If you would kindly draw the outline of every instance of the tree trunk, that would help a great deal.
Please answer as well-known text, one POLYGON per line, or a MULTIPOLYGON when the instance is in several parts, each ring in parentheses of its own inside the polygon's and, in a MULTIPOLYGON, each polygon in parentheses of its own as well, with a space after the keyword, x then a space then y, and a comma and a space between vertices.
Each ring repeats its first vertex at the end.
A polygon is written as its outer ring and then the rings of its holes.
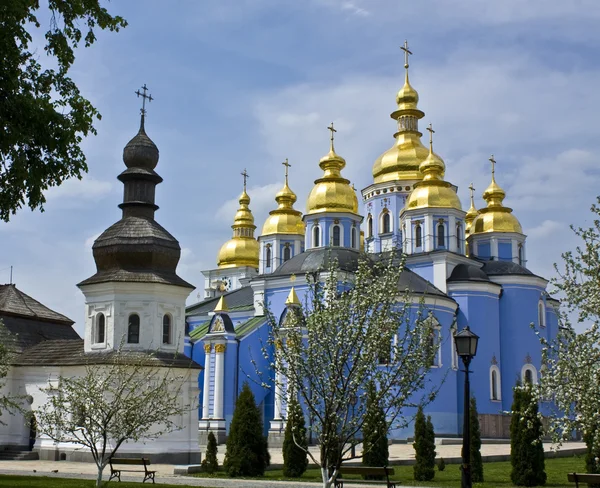
MULTIPOLYGON (((321 467, 322 478, 323 484, 323 488, 331 488, 334 484, 335 477, 333 476, 329 477, 329 471, 327 467, 321 467)), ((333 472, 335 474, 337 470, 333 472)))
POLYGON ((103 470, 105 466, 101 465, 103 466, 98 466, 98 470, 96 482, 96 488, 101 488, 102 486, 102 482, 103 470))

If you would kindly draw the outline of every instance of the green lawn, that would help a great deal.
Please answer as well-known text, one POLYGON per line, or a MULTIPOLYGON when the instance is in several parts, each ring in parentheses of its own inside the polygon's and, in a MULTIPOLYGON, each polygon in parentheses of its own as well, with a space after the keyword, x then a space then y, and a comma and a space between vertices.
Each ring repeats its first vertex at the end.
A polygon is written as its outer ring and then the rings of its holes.
MULTIPOLYGON (((22 476, 12 475, 0 475, 0 487, 13 488, 93 488, 95 485, 95 480, 82 480, 66 478, 22 476)), ((183 485, 174 485, 157 483, 153 485, 147 483, 143 485, 141 483, 119 482, 114 481, 109 483, 105 482, 105 486, 113 488, 140 488, 143 486, 153 486, 159 488, 181 488, 183 485)))
MULTIPOLYGON (((394 466, 395 474, 394 479, 404 485, 442 487, 460 487, 460 474, 459 465, 453 464, 447 464, 445 470, 441 472, 436 469, 435 479, 429 483, 417 482, 413 480, 413 466, 394 466)), ((567 458, 546 459, 547 487, 572 487, 575 485, 567 482, 567 472, 585 472, 585 467, 583 457, 571 457, 567 458)), ((512 487, 510 480, 510 462, 496 462, 494 463, 485 463, 484 468, 485 483, 475 483, 473 487, 512 487)), ((300 478, 287 478, 283 476, 282 470, 270 470, 265 473, 265 479, 278 480, 320 481, 321 475, 319 469, 310 469, 300 478)), ((193 476, 206 477, 227 477, 224 473, 219 472, 214 475, 198 474, 193 476)))

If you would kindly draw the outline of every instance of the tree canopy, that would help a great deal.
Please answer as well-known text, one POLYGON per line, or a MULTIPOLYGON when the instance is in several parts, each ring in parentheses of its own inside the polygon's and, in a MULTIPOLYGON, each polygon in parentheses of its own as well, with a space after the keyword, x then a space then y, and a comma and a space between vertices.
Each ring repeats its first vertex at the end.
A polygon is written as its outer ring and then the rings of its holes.
POLYGON ((39 0, 3 0, 0 4, 0 50, 3 59, 0 65, 0 178, 0 219, 5 221, 26 203, 31 209, 42 208, 45 202, 44 191, 72 177, 80 178, 87 169, 86 158, 80 146, 84 136, 97 133, 92 123, 101 116, 96 108, 83 96, 75 83, 67 74, 75 59, 75 50, 82 42, 86 48, 96 41, 95 29, 117 31, 128 24, 122 17, 110 15, 100 0, 48 0, 49 24, 45 37, 44 51, 56 68, 44 67, 33 41, 32 32, 43 27, 37 17, 42 17, 39 0))

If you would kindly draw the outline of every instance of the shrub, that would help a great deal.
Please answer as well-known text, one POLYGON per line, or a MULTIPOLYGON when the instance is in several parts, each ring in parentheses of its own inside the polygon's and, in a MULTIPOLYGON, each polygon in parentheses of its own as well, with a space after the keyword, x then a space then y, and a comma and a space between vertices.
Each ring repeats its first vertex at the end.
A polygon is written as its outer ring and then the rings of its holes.
POLYGON ((429 481, 433 479, 435 475, 435 437, 431 421, 431 417, 425 418, 421 407, 419 407, 415 420, 415 441, 413 444, 416 462, 413 467, 415 481, 429 481))
POLYGON ((216 439, 212 431, 208 434, 208 439, 205 457, 205 459, 201 462, 205 472, 209 473, 213 473, 217 471, 218 467, 217 452, 218 452, 216 439))
POLYGON ((471 445, 470 454, 471 474, 472 482, 483 482, 484 480, 483 465, 481 453, 481 438, 476 401, 474 397, 472 397, 470 407, 470 447, 471 445))
POLYGON ((226 445, 226 452, 223 465, 227 473, 231 476, 262 476, 270 461, 267 440, 263 433, 263 426, 261 414, 255 402, 254 396, 248 384, 245 382, 236 402, 235 408, 226 445))
MULTIPOLYGON (((367 400, 365 420, 362 428, 363 434, 363 457, 362 461, 363 465, 378 467, 388 465, 389 452, 387 435, 388 429, 385 413, 378 402, 375 386, 370 382, 367 388, 367 400)), ((367 475, 363 478, 373 480, 380 480, 384 477, 380 475, 367 475)))
POLYGON ((307 454, 308 444, 306 436, 306 431, 304 415, 301 407, 295 395, 291 395, 287 410, 288 415, 283 446, 283 456, 284 462, 283 475, 289 477, 300 477, 306 471, 308 463, 307 454))
MULTIPOLYGON (((598 433, 593 430, 584 433, 583 440, 586 444, 587 450, 585 458, 586 468, 587 473, 600 474, 600 464, 599 460, 600 456, 600 450, 593 450, 593 437, 598 433)), ((600 484, 587 485, 590 488, 600 488, 600 484)))
POLYGON ((440 458, 440 459, 437 466, 440 472, 445 470, 446 464, 444 459, 442 458, 440 458))

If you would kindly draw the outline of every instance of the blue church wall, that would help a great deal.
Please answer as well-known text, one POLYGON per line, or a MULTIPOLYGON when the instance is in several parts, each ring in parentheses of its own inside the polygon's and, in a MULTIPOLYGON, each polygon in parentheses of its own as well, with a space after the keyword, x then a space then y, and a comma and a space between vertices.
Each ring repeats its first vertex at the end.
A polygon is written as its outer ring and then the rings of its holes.
POLYGON ((365 224, 365 238, 366 242, 373 242, 374 246, 373 252, 382 252, 381 246, 380 237, 391 235, 389 234, 383 234, 381 226, 381 219, 382 213, 386 207, 390 215, 390 220, 391 234, 397 247, 401 245, 402 240, 401 236, 400 213, 405 206, 406 198, 406 194, 393 192, 387 192, 375 196, 368 200, 364 206, 365 224), (368 218, 369 214, 372 218, 373 223, 372 227, 373 233, 369 236, 368 227, 368 218))
POLYGON ((491 243, 488 241, 477 241, 476 244, 476 253, 475 255, 479 258, 485 259, 489 259, 491 256, 491 243))
POLYGON ((433 283, 433 266, 432 262, 422 263, 416 264, 406 263, 406 265, 409 269, 417 274, 431 283, 433 283))
POLYGON ((347 217, 319 216, 315 215, 307 219, 306 244, 306 248, 319 247, 334 245, 333 236, 333 227, 337 224, 340 228, 340 241, 339 246, 350 248, 352 243, 352 228, 355 227, 356 237, 356 243, 355 248, 358 249, 359 239, 359 217, 347 217), (315 220, 317 220, 320 232, 319 246, 314 246, 314 234, 315 220))

